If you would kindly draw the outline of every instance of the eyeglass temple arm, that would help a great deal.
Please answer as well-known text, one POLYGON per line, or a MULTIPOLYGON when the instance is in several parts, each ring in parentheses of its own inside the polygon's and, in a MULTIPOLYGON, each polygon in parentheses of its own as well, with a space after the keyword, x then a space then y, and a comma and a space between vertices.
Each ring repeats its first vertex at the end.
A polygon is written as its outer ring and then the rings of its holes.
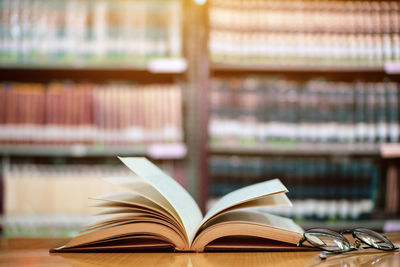
POLYGON ((307 239, 303 236, 297 244, 298 247, 302 246, 304 247, 315 248, 315 246, 312 246, 303 244, 307 239))
POLYGON ((303 242, 307 239, 303 236, 297 244, 298 247, 303 245, 303 242))

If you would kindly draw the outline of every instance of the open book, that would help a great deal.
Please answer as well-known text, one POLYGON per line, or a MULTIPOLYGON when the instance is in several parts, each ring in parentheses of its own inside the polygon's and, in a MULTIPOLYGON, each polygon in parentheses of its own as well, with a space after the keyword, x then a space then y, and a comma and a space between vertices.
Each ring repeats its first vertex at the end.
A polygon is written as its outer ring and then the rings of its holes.
POLYGON ((106 181, 125 189, 125 192, 117 193, 95 197, 98 202, 94 206, 104 208, 95 215, 107 217, 85 227, 78 236, 74 238, 64 246, 51 250, 51 252, 73 252, 147 250, 157 250, 170 249, 176 251, 192 251, 201 252, 205 250, 302 250, 295 245, 302 237, 303 230, 290 219, 265 213, 254 207, 277 205, 292 205, 286 195, 287 190, 279 179, 275 179, 241 188, 226 195, 216 202, 203 217, 198 205, 183 187, 145 158, 134 157, 119 159, 139 177, 120 177, 104 178, 106 181))

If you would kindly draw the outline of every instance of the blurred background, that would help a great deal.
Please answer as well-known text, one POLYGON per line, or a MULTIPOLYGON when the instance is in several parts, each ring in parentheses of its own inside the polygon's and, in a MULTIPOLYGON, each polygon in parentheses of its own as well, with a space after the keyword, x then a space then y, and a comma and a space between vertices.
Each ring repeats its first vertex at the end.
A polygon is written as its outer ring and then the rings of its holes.
POLYGON ((336 230, 364 227, 387 232, 400 231, 400 103, 400 5, 399 1, 222 0, 0 0, 0 204, 2 236, 73 236, 93 212, 87 197, 107 193, 116 189, 102 181, 100 177, 132 175, 115 156, 146 156, 182 184, 194 197, 204 212, 223 194, 246 185, 279 177, 289 190, 288 195, 294 204, 292 208, 269 208, 270 212, 294 218, 303 228, 326 227, 336 230))

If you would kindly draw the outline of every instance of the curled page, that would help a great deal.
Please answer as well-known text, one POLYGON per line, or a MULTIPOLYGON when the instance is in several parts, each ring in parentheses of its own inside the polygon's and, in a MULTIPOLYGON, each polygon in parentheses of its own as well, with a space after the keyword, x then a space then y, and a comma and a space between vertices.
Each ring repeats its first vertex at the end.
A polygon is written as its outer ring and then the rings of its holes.
POLYGON ((202 214, 197 204, 187 191, 178 183, 172 178, 167 175, 147 159, 142 157, 131 157, 127 158, 119 157, 122 162, 137 175, 145 180, 150 184, 158 191, 160 192, 176 211, 181 219, 186 231, 189 243, 191 242, 191 239, 200 223, 202 219, 202 214))
POLYGON ((203 219, 199 227, 209 220, 211 218, 217 214, 221 212, 234 206, 265 197, 275 194, 288 192, 287 188, 283 185, 279 179, 275 179, 267 181, 247 186, 240 189, 234 191, 226 195, 216 202, 207 213, 203 219))

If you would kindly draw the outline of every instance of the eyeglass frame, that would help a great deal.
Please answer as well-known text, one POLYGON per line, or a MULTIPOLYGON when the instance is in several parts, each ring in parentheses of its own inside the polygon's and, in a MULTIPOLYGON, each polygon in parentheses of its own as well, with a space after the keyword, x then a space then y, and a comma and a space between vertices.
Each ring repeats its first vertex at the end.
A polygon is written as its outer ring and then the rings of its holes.
POLYGON ((338 254, 357 250, 361 246, 360 242, 368 246, 367 248, 374 248, 380 250, 387 251, 391 251, 395 250, 399 248, 398 246, 393 244, 388 238, 383 235, 369 229, 363 228, 357 228, 350 230, 341 231, 340 233, 327 229, 316 228, 312 228, 304 232, 303 236, 297 244, 298 248, 300 246, 312 248, 317 248, 321 250, 335 254, 338 254), (310 233, 310 231, 314 231, 316 234, 339 238, 340 242, 348 244, 349 249, 345 250, 333 250, 325 249, 324 245, 320 245, 315 243, 307 238, 305 234, 310 233), (374 237, 383 241, 390 247, 387 249, 369 244, 356 235, 357 232, 366 235, 374 237), (356 240, 356 247, 351 245, 348 239, 343 236, 344 233, 351 233, 356 240), (303 244, 306 241, 313 246, 303 244), (373 233, 367 233, 371 231, 373 233))

